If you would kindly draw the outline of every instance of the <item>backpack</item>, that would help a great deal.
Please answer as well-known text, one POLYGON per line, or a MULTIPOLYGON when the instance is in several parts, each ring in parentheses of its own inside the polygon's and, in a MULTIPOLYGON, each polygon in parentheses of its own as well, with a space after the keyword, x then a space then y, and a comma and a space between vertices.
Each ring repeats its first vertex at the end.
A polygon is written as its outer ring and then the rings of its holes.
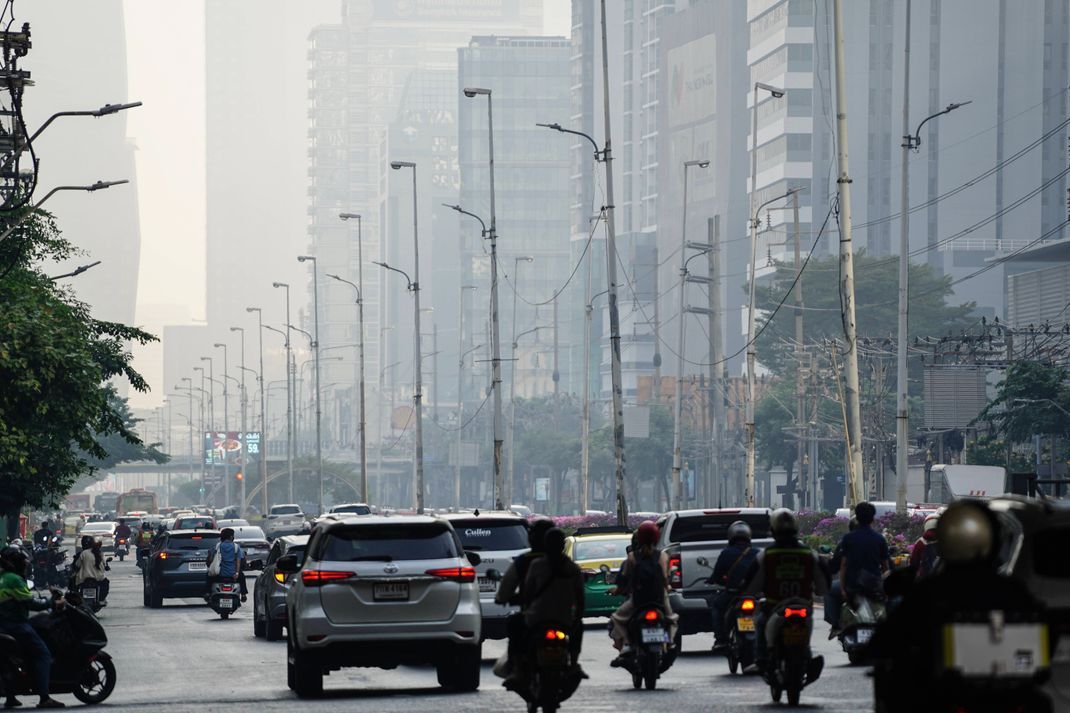
POLYGON ((212 577, 219 576, 222 560, 219 543, 211 552, 210 557, 211 560, 208 567, 208 575, 212 577))
POLYGON ((660 551, 655 549, 650 556, 643 556, 637 550, 635 565, 629 572, 629 579, 632 589, 632 600, 637 607, 663 604, 666 588, 665 575, 660 563, 660 551))

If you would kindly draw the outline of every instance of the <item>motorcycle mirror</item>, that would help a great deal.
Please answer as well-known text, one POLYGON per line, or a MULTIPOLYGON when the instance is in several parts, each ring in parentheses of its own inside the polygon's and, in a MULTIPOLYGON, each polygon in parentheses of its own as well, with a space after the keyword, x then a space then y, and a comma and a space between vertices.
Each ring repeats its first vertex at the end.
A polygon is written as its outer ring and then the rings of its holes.
POLYGON ((477 566, 481 564, 482 560, 481 556, 477 553, 473 551, 466 551, 465 553, 468 560, 473 566, 477 566))
POLYGON ((31 579, 32 580, 27 580, 27 588, 31 590, 35 589, 35 585, 33 580, 31 579))

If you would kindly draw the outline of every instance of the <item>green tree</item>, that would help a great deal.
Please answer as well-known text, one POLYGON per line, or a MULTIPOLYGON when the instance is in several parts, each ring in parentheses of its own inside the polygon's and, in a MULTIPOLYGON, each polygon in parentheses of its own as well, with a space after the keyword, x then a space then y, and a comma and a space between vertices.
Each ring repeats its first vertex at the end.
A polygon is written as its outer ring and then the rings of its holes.
POLYGON ((41 271, 37 265, 70 258, 77 251, 63 238, 50 215, 39 213, 24 223, 11 237, 0 242, 0 305, 4 306, 0 326, 0 394, 0 509, 11 521, 23 505, 41 506, 58 501, 81 476, 94 472, 94 462, 106 461, 110 456, 102 440, 114 434, 130 444, 142 444, 109 395, 108 381, 124 376, 137 391, 148 391, 147 383, 131 365, 130 343, 150 343, 156 338, 140 329, 92 318, 89 307, 41 271))
MULTIPOLYGON (((856 321, 859 340, 894 340, 897 333, 898 264, 896 259, 870 257, 862 253, 855 256, 856 321)), ((909 337, 962 332, 972 321, 970 315, 975 308, 974 302, 951 306, 952 286, 950 277, 938 275, 926 264, 914 263, 910 266, 909 281, 910 308, 909 337)), ((812 258, 803 274, 805 310, 804 321, 806 339, 811 342, 828 338, 843 340, 838 256, 820 259, 812 258)), ((794 337, 793 308, 794 295, 790 295, 774 317, 762 320, 762 325, 768 324, 757 340, 758 361, 776 374, 781 376, 793 374, 796 364, 792 354, 794 337)), ((765 314, 771 314, 795 279, 795 269, 792 263, 778 262, 772 280, 757 286, 757 307, 765 314)))
POLYGON ((1063 367, 1036 362, 1021 361, 1010 364, 994 398, 983 410, 973 422, 988 424, 992 432, 1014 443, 1027 441, 1037 434, 1059 436, 1070 436, 1070 388, 1067 384, 1070 373, 1063 367))

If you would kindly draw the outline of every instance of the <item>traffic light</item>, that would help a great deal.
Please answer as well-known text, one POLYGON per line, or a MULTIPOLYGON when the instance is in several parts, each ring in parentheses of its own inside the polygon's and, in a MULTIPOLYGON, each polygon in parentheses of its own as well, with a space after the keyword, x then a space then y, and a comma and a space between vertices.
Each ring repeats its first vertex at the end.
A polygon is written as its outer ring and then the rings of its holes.
POLYGON ((240 472, 237 472, 235 476, 236 480, 241 481, 243 480, 243 473, 239 471, 240 472))

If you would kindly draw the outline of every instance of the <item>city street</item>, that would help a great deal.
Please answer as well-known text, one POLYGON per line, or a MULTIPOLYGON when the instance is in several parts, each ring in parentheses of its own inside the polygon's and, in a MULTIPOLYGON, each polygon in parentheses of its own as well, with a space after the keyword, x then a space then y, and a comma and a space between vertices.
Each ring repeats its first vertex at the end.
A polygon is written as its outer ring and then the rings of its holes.
MULTIPOLYGON (((140 572, 131 561, 112 562, 112 587, 107 607, 99 616, 109 635, 108 651, 115 658, 119 680, 108 707, 171 712, 211 710, 246 711, 290 710, 298 699, 285 685, 285 644, 253 638, 250 603, 233 618, 224 622, 198 600, 167 600, 162 611, 142 607, 140 572)), ((586 632, 582 664, 591 677, 564 706, 565 711, 640 711, 654 706, 673 713, 766 710, 772 705, 767 688, 758 677, 729 676, 724 658, 709 655, 710 635, 685 637, 684 654, 660 680, 655 692, 635 691, 626 672, 608 667, 613 653, 601 622, 592 621, 586 632)), ((405 711, 463 710, 470 711, 523 710, 522 699, 501 687, 501 681, 490 672, 492 662, 504 649, 504 642, 488 642, 484 647, 485 663, 481 690, 474 694, 447 694, 437 687, 434 670, 404 667, 390 671, 375 669, 347 669, 325 678, 326 695, 322 701, 301 701, 301 709, 332 709, 343 703, 348 710, 405 711)), ((872 709, 871 687, 864 668, 850 668, 837 643, 827 641, 827 626, 819 622, 814 637, 815 648, 826 657, 826 669, 819 682, 803 691, 803 706, 824 711, 863 711, 872 709)))

